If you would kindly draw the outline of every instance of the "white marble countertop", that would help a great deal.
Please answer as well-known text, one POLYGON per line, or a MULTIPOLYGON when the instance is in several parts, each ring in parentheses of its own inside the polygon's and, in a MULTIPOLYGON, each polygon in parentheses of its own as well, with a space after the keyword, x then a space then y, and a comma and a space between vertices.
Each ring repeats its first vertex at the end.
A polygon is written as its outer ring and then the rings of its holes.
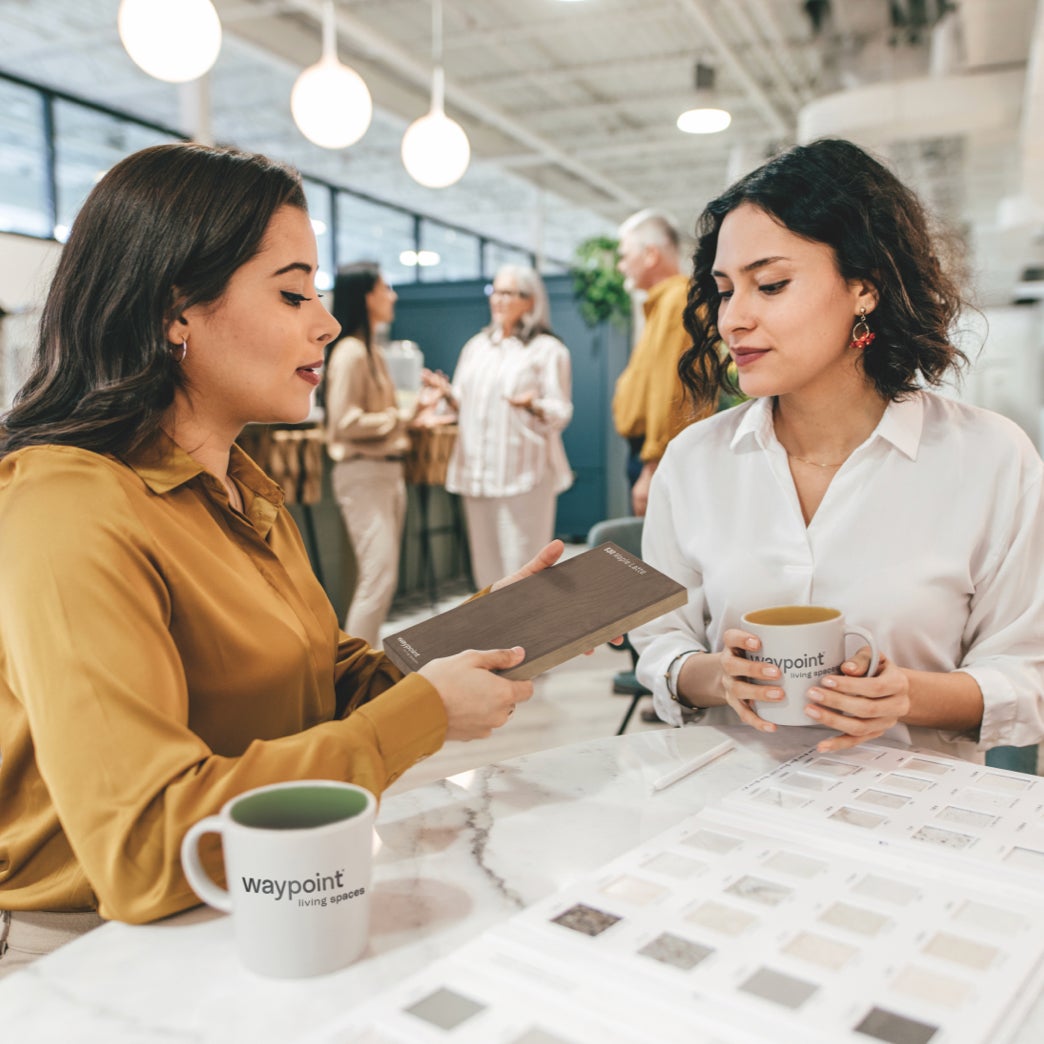
MULTIPOLYGON (((380 848, 375 860, 371 942, 363 958, 345 971, 310 980, 272 981, 249 974, 237 962, 229 917, 203 908, 146 927, 111 923, 0 982, 0 1025, 5 1039, 41 1042, 162 1041, 281 1044, 311 1031, 529 905, 650 838, 818 741, 820 729, 788 729, 767 737, 748 729, 693 728, 650 732, 581 743, 508 760, 384 799, 376 822, 380 848), (653 792, 651 783, 683 762, 716 745, 725 734, 736 740, 737 749, 662 791, 653 792)), ((1021 1044, 1044 1040, 1044 1007, 1039 1003, 1016 1039, 1021 1044)))

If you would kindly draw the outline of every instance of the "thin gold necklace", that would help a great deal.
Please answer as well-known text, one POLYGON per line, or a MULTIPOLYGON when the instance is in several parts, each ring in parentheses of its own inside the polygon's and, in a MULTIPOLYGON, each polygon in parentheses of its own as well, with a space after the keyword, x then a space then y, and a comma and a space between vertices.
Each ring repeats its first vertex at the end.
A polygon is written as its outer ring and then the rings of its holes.
POLYGON ((796 461, 823 469, 836 469, 841 467, 845 461, 844 460, 835 464, 824 464, 792 454, 787 452, 788 459, 796 461))

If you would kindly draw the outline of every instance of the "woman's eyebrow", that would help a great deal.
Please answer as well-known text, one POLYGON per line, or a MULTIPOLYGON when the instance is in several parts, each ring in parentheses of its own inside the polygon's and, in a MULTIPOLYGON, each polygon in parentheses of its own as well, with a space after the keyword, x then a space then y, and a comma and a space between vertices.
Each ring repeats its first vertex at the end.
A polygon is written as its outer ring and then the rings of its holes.
POLYGON ((306 274, 311 274, 313 267, 305 262, 297 261, 289 264, 281 268, 273 273, 273 278, 298 269, 306 274))
MULTIPOLYGON (((787 260, 785 256, 779 255, 760 259, 743 266, 740 272, 747 273, 776 262, 787 260)), ((724 278, 729 278, 726 273, 714 269, 711 273, 712 276, 724 278)))

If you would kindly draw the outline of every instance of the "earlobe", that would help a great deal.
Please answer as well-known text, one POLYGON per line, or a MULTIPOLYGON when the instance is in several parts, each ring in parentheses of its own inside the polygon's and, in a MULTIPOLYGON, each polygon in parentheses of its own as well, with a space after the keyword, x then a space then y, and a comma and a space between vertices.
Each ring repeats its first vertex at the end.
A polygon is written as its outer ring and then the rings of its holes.
POLYGON ((864 310, 867 315, 871 314, 877 308, 879 301, 879 297, 877 289, 873 284, 867 282, 862 284, 857 303, 857 311, 864 310))
POLYGON ((166 330, 166 338, 171 345, 180 347, 187 339, 189 331, 189 325, 188 320, 181 315, 178 315, 168 322, 166 330))

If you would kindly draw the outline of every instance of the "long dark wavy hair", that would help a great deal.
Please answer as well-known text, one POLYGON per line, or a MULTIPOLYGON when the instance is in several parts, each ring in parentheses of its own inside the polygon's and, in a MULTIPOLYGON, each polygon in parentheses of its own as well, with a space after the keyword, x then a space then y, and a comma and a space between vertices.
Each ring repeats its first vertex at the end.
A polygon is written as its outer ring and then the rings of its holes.
POLYGON ((366 299, 381 277, 381 271, 377 262, 362 260, 341 266, 336 273, 334 288, 333 315, 341 325, 341 336, 354 336, 366 345, 368 351, 372 350, 373 336, 366 299))
POLYGON ((271 218, 284 204, 307 209, 299 173, 263 156, 232 149, 181 143, 149 147, 118 162, 96 185, 81 208, 59 262, 43 311, 31 373, 0 425, 0 454, 38 444, 65 444, 121 456, 153 436, 183 379, 176 347, 168 342, 167 327, 183 309, 219 300, 235 271, 258 253, 271 218))
MULTIPOLYGON (((358 338, 365 345, 371 373, 375 373, 373 332, 366 299, 381 278, 380 266, 375 261, 361 260, 339 267, 335 276, 332 314, 341 325, 341 339, 327 344, 324 355, 324 373, 328 371, 330 359, 344 337, 358 338)), ((325 378, 317 396, 317 404, 325 408, 327 387, 325 378)))
POLYGON ((966 365, 966 356, 950 342, 951 332, 962 308, 957 282, 944 270, 920 200, 890 171, 858 146, 844 140, 824 139, 787 150, 743 178, 706 206, 697 224, 698 240, 684 321, 694 345, 680 359, 679 375, 696 403, 722 392, 736 391, 728 370, 729 356, 719 354, 720 335, 717 326, 718 293, 712 271, 721 225, 727 215, 745 202, 759 208, 795 234, 833 248, 841 276, 847 281, 864 280, 878 289, 878 304, 868 318, 876 339, 860 356, 865 375, 886 402, 899 399, 924 383, 939 385, 948 371, 966 365))

